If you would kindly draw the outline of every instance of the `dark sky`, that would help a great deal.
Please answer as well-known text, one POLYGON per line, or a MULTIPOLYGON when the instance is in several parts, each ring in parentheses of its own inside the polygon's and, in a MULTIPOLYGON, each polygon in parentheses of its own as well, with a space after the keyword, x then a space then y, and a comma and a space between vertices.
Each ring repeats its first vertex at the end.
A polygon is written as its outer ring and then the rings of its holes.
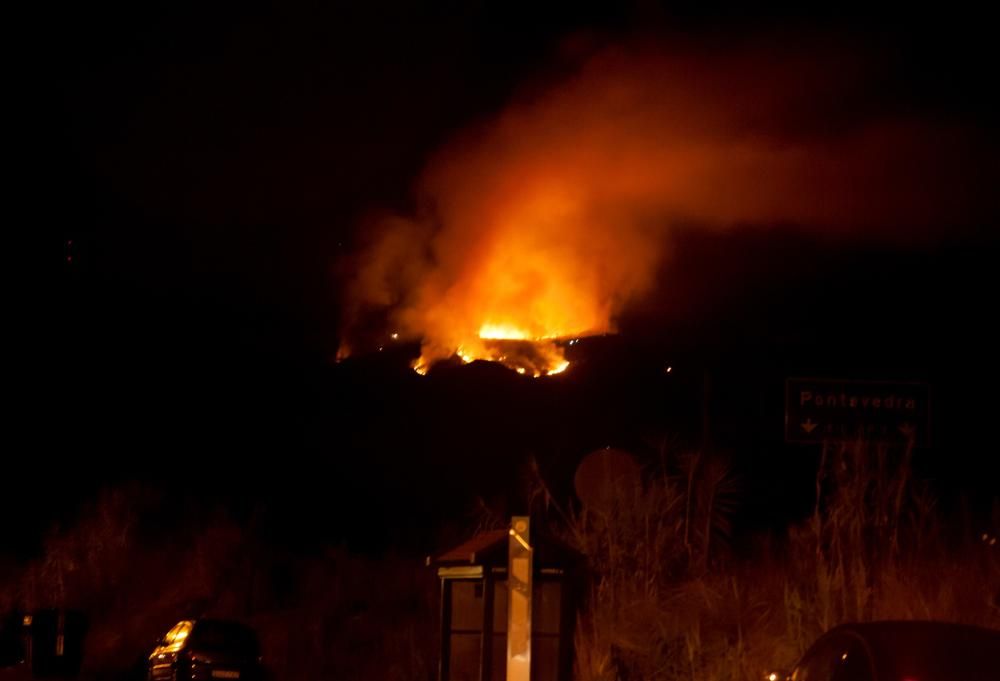
POLYGON ((406 206, 410 188, 430 154, 459 129, 495 113, 524 81, 557 75, 572 42, 611 43, 649 32, 666 44, 683 41, 702 44, 706 52, 758 35, 777 43, 801 41, 818 32, 837 44, 846 61, 860 45, 879 47, 889 65, 885 86, 843 106, 892 108, 978 127, 993 126, 995 109, 988 105, 992 64, 984 22, 962 9, 890 11, 841 5, 815 16, 781 4, 750 10, 721 5, 638 3, 557 3, 543 11, 528 3, 445 3, 418 10, 407 3, 260 3, 178 3, 136 6, 126 3, 53 10, 27 20, 29 43, 17 63, 30 84, 28 133, 16 141, 24 149, 33 220, 57 236, 49 245, 50 260, 62 262, 67 241, 72 240, 73 269, 95 280, 116 279, 154 294, 179 291, 241 310, 244 305, 297 320, 290 343, 324 354, 336 343, 338 294, 332 268, 351 248, 359 215, 375 206, 406 206))
MULTIPOLYGON (((36 8, 12 24, 16 125, 12 142, 17 168, 9 231, 44 246, 38 265, 8 248, 18 343, 15 365, 17 454, 9 452, 5 519, 28 501, 40 520, 20 524, 26 537, 105 481, 142 475, 245 501, 267 485, 279 500, 322 489, 320 459, 333 467, 331 490, 360 485, 425 509, 434 506, 407 482, 425 483, 447 467, 442 489, 475 491, 509 447, 533 447, 571 457, 605 437, 635 438, 634 414, 654 407, 640 361, 633 381, 604 378, 586 384, 600 406, 608 389, 635 391, 634 412, 584 437, 567 426, 554 435, 520 411, 504 418, 481 464, 458 463, 472 429, 431 414, 472 398, 506 406, 491 390, 496 376, 474 377, 491 391, 443 381, 429 395, 387 366, 331 367, 339 336, 341 290, 337 266, 356 244, 358 218, 374 207, 405 211, 412 207, 412 186, 430 155, 458 131, 496 114, 527 83, 558 79, 580 49, 643 37, 696 44, 707 53, 747 39, 791 42, 822 34, 849 58, 856 46, 876 47, 885 58, 883 86, 845 107, 911 112, 971 131, 987 147, 971 176, 987 187, 996 176, 991 25, 981 14, 951 5, 902 11, 840 5, 818 15, 785 5, 754 8, 654 3, 451 3, 418 9, 406 3, 173 3, 106 3, 36 8), (413 439, 382 430, 415 428, 413 439)), ((994 352, 996 210, 982 209, 921 246, 833 244, 795 231, 681 235, 673 268, 662 272, 660 286, 700 304, 662 306, 656 296, 630 310, 621 327, 652 357, 675 353, 728 375, 741 365, 768 387, 787 371, 814 370, 933 380, 943 386, 947 428, 962 447, 983 445, 997 385, 994 352)), ((539 410, 552 389, 585 411, 589 392, 565 388, 531 388, 539 410)), ((468 423, 498 424, 472 414, 468 423)), ((290 514, 316 511, 307 503, 290 514)))

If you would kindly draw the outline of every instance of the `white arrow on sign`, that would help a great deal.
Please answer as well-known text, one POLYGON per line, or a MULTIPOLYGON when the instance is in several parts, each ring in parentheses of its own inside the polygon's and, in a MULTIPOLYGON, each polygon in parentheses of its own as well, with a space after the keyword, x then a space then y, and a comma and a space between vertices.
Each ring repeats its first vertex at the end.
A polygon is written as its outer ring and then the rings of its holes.
POLYGON ((812 422, 810 417, 806 422, 800 424, 802 429, 809 435, 819 424, 812 422))

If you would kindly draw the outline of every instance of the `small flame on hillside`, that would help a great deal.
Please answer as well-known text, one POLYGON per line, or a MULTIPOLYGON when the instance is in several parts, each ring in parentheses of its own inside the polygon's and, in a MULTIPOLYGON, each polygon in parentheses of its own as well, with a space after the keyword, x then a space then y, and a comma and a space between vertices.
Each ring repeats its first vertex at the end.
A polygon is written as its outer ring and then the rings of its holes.
MULTIPOLYGON (((486 324, 482 326, 480 336, 458 346, 453 355, 466 364, 479 360, 494 362, 504 365, 520 374, 534 377, 549 376, 565 372, 571 363, 565 358, 563 348, 556 338, 533 338, 517 328, 486 324)), ((425 351, 413 364, 414 371, 424 376, 435 362, 448 358, 429 354, 425 351)))

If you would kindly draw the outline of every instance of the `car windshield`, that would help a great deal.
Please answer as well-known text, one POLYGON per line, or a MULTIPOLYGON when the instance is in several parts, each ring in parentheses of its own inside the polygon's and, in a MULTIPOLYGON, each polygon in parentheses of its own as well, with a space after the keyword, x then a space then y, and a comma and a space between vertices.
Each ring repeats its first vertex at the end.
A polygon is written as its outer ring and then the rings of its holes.
POLYGON ((195 626, 191 636, 190 645, 195 648, 206 650, 223 651, 249 657, 256 657, 259 649, 257 639, 253 631, 242 625, 230 622, 205 620, 198 622, 195 626))

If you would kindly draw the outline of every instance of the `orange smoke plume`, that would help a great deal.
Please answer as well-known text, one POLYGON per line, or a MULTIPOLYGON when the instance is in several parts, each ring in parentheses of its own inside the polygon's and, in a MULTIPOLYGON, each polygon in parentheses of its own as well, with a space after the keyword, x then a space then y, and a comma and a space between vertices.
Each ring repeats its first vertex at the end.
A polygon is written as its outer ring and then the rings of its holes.
POLYGON ((624 305, 648 292, 666 254, 671 229, 680 223, 715 229, 746 225, 794 225, 806 229, 878 238, 922 233, 946 219, 956 219, 970 202, 960 172, 968 141, 951 130, 850 104, 873 99, 867 62, 833 53, 821 55, 745 48, 721 54, 620 48, 603 50, 583 61, 573 76, 554 85, 527 91, 493 120, 463 132, 431 159, 416 186, 418 215, 374 219, 365 226, 368 241, 357 257, 347 308, 351 316, 371 307, 389 310, 394 332, 423 343, 417 371, 449 357, 500 361, 525 374, 540 375, 566 369, 561 339, 612 331, 624 305))

